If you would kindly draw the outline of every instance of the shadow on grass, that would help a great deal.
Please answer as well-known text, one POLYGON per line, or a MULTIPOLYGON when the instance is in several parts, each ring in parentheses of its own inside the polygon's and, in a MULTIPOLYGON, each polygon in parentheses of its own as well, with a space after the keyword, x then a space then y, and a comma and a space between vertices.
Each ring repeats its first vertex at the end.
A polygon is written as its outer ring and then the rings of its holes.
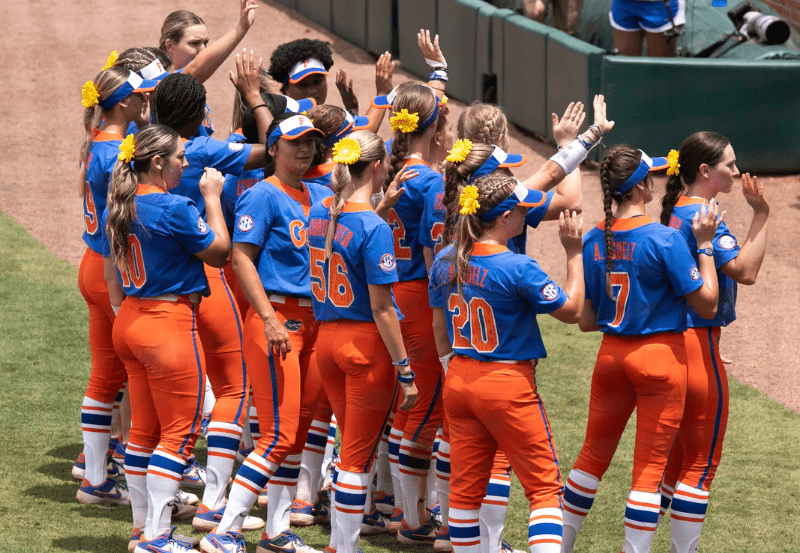
POLYGON ((36 470, 38 473, 68 482, 77 482, 71 474, 72 464, 61 462, 52 463, 39 466, 36 470))
POLYGON ((52 545, 56 550, 73 551, 86 551, 94 553, 105 553, 113 551, 127 551, 127 547, 129 539, 123 536, 74 536, 52 540, 52 545))
POLYGON ((22 495, 40 498, 53 502, 64 504, 77 504, 76 495, 79 486, 73 479, 69 482, 56 484, 42 484, 31 487, 24 491, 22 495))
POLYGON ((65 459, 74 462, 75 460, 82 451, 83 447, 83 443, 76 443, 74 444, 69 444, 57 447, 50 450, 46 453, 49 456, 60 459, 65 459))

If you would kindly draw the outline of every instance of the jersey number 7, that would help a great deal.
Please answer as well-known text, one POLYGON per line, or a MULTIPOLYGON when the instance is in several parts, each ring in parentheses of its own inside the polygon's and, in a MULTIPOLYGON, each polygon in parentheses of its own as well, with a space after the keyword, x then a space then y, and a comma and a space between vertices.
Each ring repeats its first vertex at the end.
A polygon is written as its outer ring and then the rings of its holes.
POLYGON ((613 295, 614 289, 618 289, 615 300, 616 304, 616 311, 614 319, 609 325, 611 327, 618 327, 622 322, 624 317, 630 289, 630 282, 628 273, 624 272, 613 272, 609 275, 613 295))

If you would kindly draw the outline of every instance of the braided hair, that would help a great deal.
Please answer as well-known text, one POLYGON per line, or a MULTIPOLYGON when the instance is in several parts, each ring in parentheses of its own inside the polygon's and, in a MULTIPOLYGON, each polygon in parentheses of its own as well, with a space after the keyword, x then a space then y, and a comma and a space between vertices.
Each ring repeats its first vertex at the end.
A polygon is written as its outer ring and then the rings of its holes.
POLYGON ((455 223, 458 212, 458 199, 463 183, 490 158, 494 150, 493 146, 480 143, 473 143, 471 151, 461 163, 454 163, 446 160, 444 165, 445 187, 443 202, 446 212, 442 244, 446 247, 452 240, 455 223))
POLYGON ((119 56, 114 65, 116 67, 123 67, 132 71, 139 71, 146 67, 155 60, 159 61, 166 71, 173 67, 173 61, 167 52, 159 48, 151 47, 133 47, 122 52, 119 56))
MULTIPOLYGON (((420 122, 425 121, 431 116, 437 107, 438 99, 430 87, 420 82, 410 81, 398 87, 397 94, 392 107, 392 112, 399 112, 404 108, 410 113, 417 113, 420 122)), ((406 162, 406 157, 413 141, 423 135, 430 127, 424 128, 420 125, 414 131, 405 133, 398 130, 393 135, 391 152, 389 162, 389 169, 387 179, 384 185, 384 191, 388 188, 394 178, 402 169, 406 162)))
POLYGON ((467 138, 474 143, 493 144, 497 145, 503 149, 507 149, 507 139, 508 121, 502 109, 495 105, 478 102, 474 102, 464 110, 459 118, 457 126, 457 139, 467 138))
POLYGON ((169 126, 180 133, 184 138, 188 138, 195 134, 204 116, 206 101, 206 91, 204 86, 192 76, 180 73, 174 73, 164 78, 156 87, 151 96, 151 114, 153 123, 169 126))

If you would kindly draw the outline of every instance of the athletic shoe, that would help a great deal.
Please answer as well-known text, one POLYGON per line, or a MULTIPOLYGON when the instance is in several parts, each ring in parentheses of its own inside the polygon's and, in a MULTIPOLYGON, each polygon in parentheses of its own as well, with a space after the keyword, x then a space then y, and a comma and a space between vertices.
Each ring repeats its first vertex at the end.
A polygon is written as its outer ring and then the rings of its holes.
POLYGON ((429 523, 421 525, 420 527, 411 529, 404 520, 397 534, 397 539, 400 543, 412 545, 415 544, 430 544, 435 541, 437 533, 435 526, 429 523))
POLYGON ((126 444, 122 442, 118 442, 111 455, 116 461, 120 463, 124 463, 125 452, 126 448, 126 444))
MULTIPOLYGON (((225 509, 225 504, 213 511, 203 504, 199 504, 192 520, 192 526, 195 531, 200 532, 209 532, 214 530, 219 524, 223 516, 225 509)), ((265 526, 264 520, 257 517, 246 516, 242 528, 243 531, 249 531, 261 529, 265 526)))
POLYGON ((257 499, 257 505, 259 508, 266 509, 268 505, 268 490, 265 486, 261 491, 257 499))
POLYGON ((249 455, 253 450, 255 448, 239 448, 237 451, 236 456, 236 460, 240 463, 244 463, 244 462, 249 455))
POLYGON ((179 491, 174 498, 172 509, 172 518, 179 520, 186 520, 193 517, 197 510, 197 504, 198 499, 196 495, 179 491), (183 501, 183 495, 188 496, 188 499, 195 499, 195 504, 190 504, 183 501))
MULTIPOLYGON (((72 475, 76 480, 81 481, 85 478, 85 457, 82 451, 77 458, 71 470, 72 475)), ((124 475, 124 470, 121 464, 115 462, 109 458, 107 468, 107 478, 114 479, 124 475)))
POLYGON ((438 503, 431 509, 426 509, 430 516, 429 521, 434 527, 438 529, 443 525, 441 511, 440 506, 438 503))
POLYGON ((205 553, 247 553, 244 537, 241 532, 229 532, 222 534, 218 534, 213 532, 206 535, 200 543, 200 550, 205 553))
POLYGON ((77 500, 86 504, 101 504, 130 505, 127 489, 115 480, 108 479, 98 486, 93 486, 84 478, 76 495, 77 500))
POLYGON ((198 463, 194 455, 191 455, 187 461, 187 465, 183 472, 182 485, 192 488, 202 488, 205 486, 206 478, 206 469, 198 463))
POLYGON ((434 551, 438 553, 449 553, 453 551, 453 547, 450 538, 448 529, 440 528, 437 533, 436 538, 434 544, 434 551))
POLYGON ((397 533, 400 529, 402 523, 403 517, 403 512, 397 508, 393 508, 389 521, 388 527, 390 532, 397 533))
POLYGON ((380 491, 374 491, 372 497, 374 506, 385 516, 390 516, 394 505, 394 495, 389 495, 380 491))
POLYGON ((374 505, 372 511, 368 514, 363 515, 360 534, 363 535, 374 535, 387 533, 389 532, 388 523, 388 519, 379 512, 374 505))
POLYGON ((331 506, 329 496, 325 495, 320 491, 319 500, 314 505, 312 509, 314 520, 316 524, 325 525, 330 524, 331 520, 331 514, 330 516, 331 506))
POLYGON ((169 532, 165 532, 154 539, 149 541, 141 540, 144 536, 142 535, 134 550, 134 553, 189 553, 193 551, 192 545, 188 542, 183 541, 179 539, 179 535, 175 534, 176 526, 169 532))
POLYGON ((301 499, 295 499, 291 505, 290 524, 293 526, 304 527, 312 525, 315 521, 314 510, 314 506, 301 499))
POLYGON ((514 549, 512 545, 507 541, 504 539, 502 539, 501 544, 501 553, 526 553, 526 552, 519 550, 514 549))
MULTIPOLYGON (((143 534, 143 530, 132 528, 131 537, 128 546, 129 553, 133 553, 137 545, 142 538, 143 534)), ((198 546, 200 544, 200 540, 193 536, 186 536, 176 533, 172 535, 174 540, 187 543, 194 547, 198 546)))
POLYGON ((262 534, 262 538, 256 550, 256 553, 321 553, 307 544, 301 538, 290 530, 286 530, 277 536, 271 539, 267 538, 266 534, 262 534))

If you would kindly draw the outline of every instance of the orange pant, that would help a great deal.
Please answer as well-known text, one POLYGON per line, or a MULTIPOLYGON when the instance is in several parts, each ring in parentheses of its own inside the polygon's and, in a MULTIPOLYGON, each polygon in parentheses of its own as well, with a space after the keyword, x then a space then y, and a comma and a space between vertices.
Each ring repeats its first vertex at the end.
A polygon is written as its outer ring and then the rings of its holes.
POLYGON ((690 328, 684 333, 688 363, 688 379, 685 409, 678 434, 678 438, 671 453, 664 480, 670 487, 674 487, 676 481, 709 491, 720 461, 728 417, 728 385, 726 373, 719 352, 720 327, 708 328, 690 328))
POLYGON ((232 266, 232 262, 230 259, 227 264, 223 268, 223 274, 226 281, 237 304, 242 321, 246 318, 247 312, 250 306, 242 290, 232 266))
POLYGON ((280 465, 288 454, 301 454, 304 447, 322 385, 313 357, 318 330, 311 306, 300 307, 296 298, 287 298, 284 304, 272 303, 279 319, 288 331, 292 348, 283 360, 269 352, 265 335, 263 319, 252 309, 248 311, 244 334, 243 349, 253 390, 253 401, 257 411, 261 435, 254 449, 269 462, 280 465))
POLYGON ((185 458, 191 454, 199 431, 205 386, 205 362, 203 348, 197 331, 195 314, 191 304, 184 299, 177 302, 142 300, 136 297, 126 297, 114 325, 113 341, 128 373, 131 404, 131 420, 130 441, 144 448, 161 447, 170 453, 185 458))
POLYGON ((608 468, 633 409, 637 409, 637 425, 633 467, 632 490, 654 493, 658 492, 670 452, 676 437, 684 409, 687 380, 686 351, 682 334, 661 333, 643 337, 619 337, 606 334, 603 338, 592 377, 588 423, 584 444, 573 468, 580 470, 600 479, 608 468))
POLYGON ((479 361, 462 356, 455 356, 450 362, 444 389, 444 405, 449 423, 451 475, 450 486, 450 507, 461 509, 479 509, 486 491, 499 446, 508 455, 532 508, 561 507, 561 484, 557 458, 549 422, 535 383, 535 369, 529 361, 512 364, 479 361))
POLYGON ((374 323, 341 320, 321 323, 316 355, 323 384, 341 432, 341 456, 338 469, 355 473, 368 473, 376 455, 383 431, 392 410, 398 384, 391 358, 374 323))
POLYGON ((242 350, 242 322, 235 299, 220 269, 204 265, 211 293, 209 297, 204 298, 197 309, 197 326, 205 353, 207 372, 216 400, 211 416, 213 421, 243 426, 246 415, 247 394, 249 386, 242 350))
POLYGON ((400 324, 405 348, 411 362, 411 368, 415 374, 415 382, 418 392, 417 404, 408 412, 398 411, 395 416, 394 427, 403 430, 403 438, 419 444, 427 448, 431 448, 444 415, 442 400, 443 370, 439 360, 432 328, 432 312, 428 300, 427 280, 415 280, 396 283, 393 288, 396 302, 404 317, 400 324))
POLYGON ((112 403, 127 377, 124 365, 114 348, 112 332, 115 317, 111 306, 108 289, 103 273, 103 257, 87 247, 82 259, 79 270, 79 289, 87 304, 89 311, 89 339, 91 358, 91 369, 86 397, 104 403, 112 403))

